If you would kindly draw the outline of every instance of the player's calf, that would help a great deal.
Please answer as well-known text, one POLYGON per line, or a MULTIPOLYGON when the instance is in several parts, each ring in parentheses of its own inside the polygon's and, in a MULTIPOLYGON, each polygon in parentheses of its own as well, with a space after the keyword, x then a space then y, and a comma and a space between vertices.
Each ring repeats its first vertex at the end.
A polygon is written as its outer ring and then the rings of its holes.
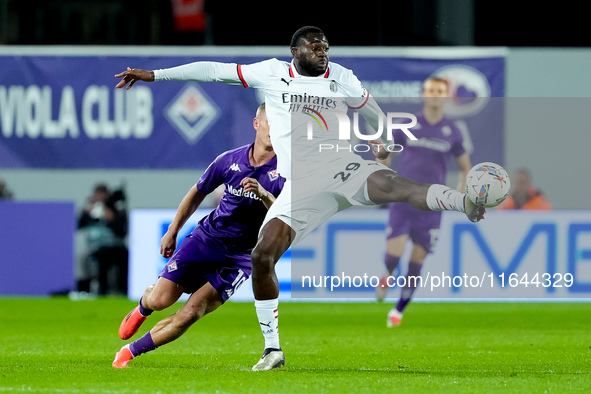
POLYGON ((373 173, 368 177, 367 183, 367 187, 369 198, 374 204, 383 204, 395 202, 401 202, 409 204, 418 209, 425 210, 429 209, 425 202, 425 197, 430 184, 417 183, 408 178, 400 176, 395 172, 390 170, 381 170, 373 173))

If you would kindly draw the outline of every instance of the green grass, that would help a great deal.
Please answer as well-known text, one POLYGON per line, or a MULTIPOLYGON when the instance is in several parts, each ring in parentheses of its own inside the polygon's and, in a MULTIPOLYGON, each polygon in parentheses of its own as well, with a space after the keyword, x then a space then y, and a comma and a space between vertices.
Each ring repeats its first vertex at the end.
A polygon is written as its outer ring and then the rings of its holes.
MULTIPOLYGON (((270 372, 251 372, 250 368, 260 356, 264 344, 251 303, 229 303, 194 326, 180 339, 132 361, 129 368, 121 370, 110 367, 114 356, 124 342, 116 336, 120 320, 136 305, 124 299, 113 298, 76 302, 63 298, 45 299, 0 299, 0 392, 90 393, 224 393, 247 392, 259 393, 454 392, 559 392, 589 391, 591 383, 591 303, 414 303, 409 306, 402 326, 394 329, 385 328, 385 317, 390 305, 373 303, 280 303, 280 334, 287 361, 286 368, 270 372)), ((168 311, 155 313, 139 331, 144 333, 159 320, 178 309, 176 305, 168 311)))

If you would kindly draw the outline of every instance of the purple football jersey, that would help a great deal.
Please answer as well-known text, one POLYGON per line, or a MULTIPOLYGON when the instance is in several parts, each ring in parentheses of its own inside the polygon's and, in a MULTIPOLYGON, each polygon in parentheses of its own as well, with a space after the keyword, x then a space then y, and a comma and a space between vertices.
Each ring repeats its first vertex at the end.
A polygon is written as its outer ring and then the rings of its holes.
POLYGON ((285 180, 278 173, 276 156, 260 167, 252 167, 249 160, 249 152, 254 143, 224 153, 218 156, 210 165, 197 183, 198 190, 205 194, 211 193, 221 184, 225 184, 225 191, 218 207, 200 221, 198 226, 194 229, 192 234, 199 237, 206 235, 211 246, 211 241, 224 250, 241 253, 250 253, 256 244, 259 230, 267 211, 262 201, 253 192, 245 192, 240 183, 245 177, 254 178, 269 192, 277 198, 282 188, 285 180))
POLYGON ((394 131, 394 142, 404 146, 403 151, 399 154, 400 158, 399 164, 396 170, 402 176, 407 177, 418 183, 434 183, 445 184, 447 168, 450 159, 458 157, 465 153, 461 131, 457 127, 451 120, 444 118, 436 124, 430 124, 422 114, 417 116, 417 125, 410 130, 419 140, 411 140, 400 130, 394 131))

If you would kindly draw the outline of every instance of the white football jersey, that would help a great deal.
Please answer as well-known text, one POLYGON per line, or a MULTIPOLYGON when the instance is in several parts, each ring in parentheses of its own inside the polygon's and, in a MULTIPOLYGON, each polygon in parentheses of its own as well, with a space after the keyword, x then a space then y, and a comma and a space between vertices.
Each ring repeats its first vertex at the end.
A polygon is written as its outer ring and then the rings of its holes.
POLYGON ((369 95, 355 75, 349 70, 331 61, 325 74, 315 77, 302 76, 298 74, 294 64, 276 59, 272 59, 253 64, 236 66, 243 86, 262 89, 265 93, 266 112, 270 127, 271 140, 278 159, 278 171, 286 178, 309 176, 311 172, 327 169, 327 164, 336 160, 342 159, 350 144, 347 140, 338 141, 338 118, 331 111, 347 113, 348 108, 360 108, 368 101, 369 95), (328 149, 330 145, 344 148, 337 152, 336 148, 328 149))
POLYGON ((197 62, 163 70, 154 70, 155 80, 190 80, 204 82, 219 82, 231 84, 238 84, 263 90, 265 94, 266 112, 270 128, 271 141, 277 156, 277 169, 283 177, 290 179, 323 170, 328 171, 328 164, 345 158, 351 147, 348 140, 339 138, 339 131, 343 126, 332 112, 346 114, 349 107, 359 111, 376 131, 382 112, 351 70, 345 68, 336 63, 330 62, 326 72, 322 75, 315 77, 302 76, 297 73, 294 64, 276 59, 270 59, 258 63, 243 65, 232 63, 206 62, 197 62), (332 146, 335 148, 321 150, 321 146, 332 146), (297 173, 292 175, 292 163, 297 173))

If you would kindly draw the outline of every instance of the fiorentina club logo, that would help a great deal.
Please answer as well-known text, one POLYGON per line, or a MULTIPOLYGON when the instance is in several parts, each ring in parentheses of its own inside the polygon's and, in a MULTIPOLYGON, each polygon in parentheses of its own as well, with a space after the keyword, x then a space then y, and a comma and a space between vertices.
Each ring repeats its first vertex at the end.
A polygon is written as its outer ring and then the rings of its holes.
POLYGON ((194 83, 187 83, 184 87, 164 110, 164 115, 169 121, 188 143, 192 145, 198 142, 214 123, 220 115, 220 110, 212 99, 194 83))
POLYGON ((270 181, 276 181, 274 180, 278 179, 279 175, 278 171, 275 169, 276 170, 269 171, 268 174, 270 181))
POLYGON ((175 261, 173 261, 168 264, 167 265, 167 269, 169 273, 177 270, 178 268, 177 262, 175 261))

